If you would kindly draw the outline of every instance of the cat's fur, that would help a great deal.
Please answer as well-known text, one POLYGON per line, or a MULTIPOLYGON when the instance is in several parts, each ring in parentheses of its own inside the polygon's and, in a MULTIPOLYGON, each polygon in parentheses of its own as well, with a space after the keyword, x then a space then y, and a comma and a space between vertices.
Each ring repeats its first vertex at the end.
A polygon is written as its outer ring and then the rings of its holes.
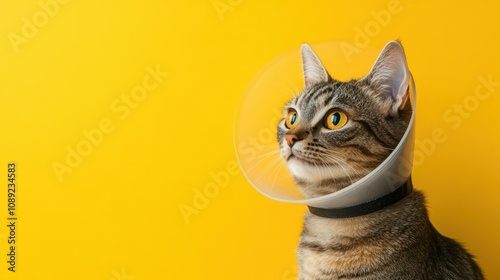
MULTIPOLYGON (((300 95, 289 102, 284 109, 285 118, 278 124, 278 140, 280 144, 280 152, 295 179, 296 184, 307 197, 315 197, 334 192, 348 186, 366 175, 383 161, 396 146, 407 128, 411 112, 411 106, 408 100, 408 85, 410 77, 404 52, 399 42, 392 41, 383 50, 369 74, 362 79, 343 82, 332 79, 310 47, 304 44, 302 48, 303 66, 306 87, 300 95), (331 130, 325 125, 325 116, 333 110, 343 111, 349 120, 341 129, 331 130), (297 113, 293 126, 285 122, 293 112, 297 113)), ((354 279, 358 280, 405 279, 483 279, 482 272, 469 253, 457 242, 438 233, 429 220, 424 197, 420 191, 416 190, 402 200, 374 213, 352 218, 323 218, 307 212, 298 249, 299 280, 324 279, 354 279)))

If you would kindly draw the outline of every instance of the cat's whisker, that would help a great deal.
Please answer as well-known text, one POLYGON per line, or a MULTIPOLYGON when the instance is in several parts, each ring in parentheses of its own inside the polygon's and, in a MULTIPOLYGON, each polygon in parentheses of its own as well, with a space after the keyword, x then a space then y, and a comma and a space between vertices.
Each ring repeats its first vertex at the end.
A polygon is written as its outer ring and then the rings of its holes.
POLYGON ((341 157, 334 154, 332 154, 326 153, 322 155, 327 159, 331 160, 335 162, 339 162, 344 164, 352 168, 347 162, 346 160, 341 157))
MULTIPOLYGON (((333 169, 334 168, 328 168, 329 173, 331 174, 331 178, 333 179, 337 177, 334 172, 333 169)), ((331 167, 329 166, 331 165, 327 164, 328 167, 331 167)), ((339 165, 338 162, 337 165, 339 165)))
POLYGON ((251 146, 251 147, 259 151, 259 150, 270 149, 275 149, 279 148, 279 144, 278 143, 274 143, 272 144, 265 145, 251 146))
MULTIPOLYGON (((285 80, 287 84, 286 87, 292 95, 295 98, 299 96, 302 90, 298 88, 300 87, 294 82, 294 79, 287 79, 285 80)), ((301 75, 297 75, 299 76, 295 77, 295 80, 301 78, 301 75)), ((283 86, 285 86, 284 84, 283 86)))
MULTIPOLYGON (((336 176, 333 170, 333 168, 329 168, 329 170, 332 176, 332 178, 335 178, 336 176)), ((340 164, 337 162, 335 162, 333 163, 339 166, 340 164)), ((328 164, 327 164, 328 167, 332 166, 328 164)))
MULTIPOLYGON (((356 170, 354 169, 345 161, 342 158, 331 155, 325 153, 322 158, 324 159, 326 158, 329 162, 324 162, 326 161, 322 160, 322 164, 326 165, 328 168, 326 168, 331 175, 331 178, 336 178, 336 177, 333 171, 333 168, 337 167, 341 169, 346 175, 351 183, 351 185, 354 181, 351 175, 351 173, 344 167, 346 166, 350 168, 354 171, 353 174, 356 174, 356 170)), ((317 173, 321 173, 321 170, 316 162, 316 160, 322 159, 321 158, 321 157, 315 153, 311 155, 313 155, 315 160, 312 161, 313 164, 315 169, 316 169, 317 173)))
POLYGON ((318 174, 319 172, 320 174, 320 170, 318 166, 314 160, 313 163, 313 164, 318 174))
POLYGON ((353 183, 353 180, 350 173, 346 170, 348 169, 345 169, 343 165, 338 162, 335 162, 335 164, 336 164, 345 172, 349 179, 351 184, 353 183))
POLYGON ((297 98, 300 94, 301 91, 296 87, 297 86, 292 83, 294 82, 289 81, 289 83, 292 87, 292 89, 290 91, 291 95, 292 93, 293 98, 297 98))
POLYGON ((267 165, 262 172, 262 174, 259 179, 258 184, 260 184, 266 181, 266 178, 268 178, 268 176, 267 174, 274 168, 278 165, 281 160, 281 158, 276 158, 267 164, 267 165))
MULTIPOLYGON (((336 164, 339 167, 345 172, 349 179, 351 184, 353 183, 353 177, 352 179, 351 174, 344 166, 344 165, 350 168, 354 171, 356 171, 356 170, 349 165, 346 161, 339 157, 334 156, 329 154, 325 154, 326 157, 332 161, 332 163, 336 164)), ((332 166, 331 164, 327 163, 327 165, 332 166)), ((354 172, 355 175, 356 172, 354 172)))
POLYGON ((277 145, 270 145, 266 146, 260 146, 258 150, 257 148, 257 155, 254 155, 256 156, 246 158, 247 161, 251 161, 264 158, 271 154, 278 153, 279 153, 279 146, 277 145))
POLYGON ((285 164, 281 164, 276 172, 276 173, 273 180, 271 185, 270 192, 272 195, 272 192, 275 186, 276 180, 281 170, 281 169, 284 165, 285 164))
POLYGON ((297 85, 297 84, 292 81, 293 80, 288 79, 287 81, 291 86, 293 90, 294 96, 295 97, 297 97, 300 93, 301 91, 297 85))
POLYGON ((259 161, 256 163, 250 168, 249 168, 248 172, 252 172, 252 171, 263 163, 268 159, 274 156, 278 155, 276 158, 277 160, 281 160, 281 157, 279 156, 279 151, 272 151, 274 152, 270 152, 267 154, 260 156, 261 157, 259 161))
POLYGON ((272 154, 279 154, 279 150, 276 150, 274 147, 274 149, 268 152, 262 154, 251 158, 251 160, 254 160, 261 159, 268 156, 272 154))
MULTIPOLYGON (((343 163, 354 171, 354 173, 360 173, 359 170, 356 169, 349 164, 348 164, 346 160, 341 157, 340 155, 336 154, 336 152, 332 151, 329 152, 331 153, 326 153, 325 156, 329 156, 338 161, 344 162, 343 163)), ((369 173, 370 171, 365 168, 361 166, 358 167, 363 170, 365 173, 369 173)))
POLYGON ((288 80, 286 81, 290 84, 289 85, 288 85, 281 83, 277 84, 279 85, 285 89, 286 91, 287 92, 292 95, 293 98, 296 98, 300 93, 300 91, 296 90, 295 85, 294 87, 293 83, 288 80), (293 87, 291 89, 289 86, 290 85, 293 87))

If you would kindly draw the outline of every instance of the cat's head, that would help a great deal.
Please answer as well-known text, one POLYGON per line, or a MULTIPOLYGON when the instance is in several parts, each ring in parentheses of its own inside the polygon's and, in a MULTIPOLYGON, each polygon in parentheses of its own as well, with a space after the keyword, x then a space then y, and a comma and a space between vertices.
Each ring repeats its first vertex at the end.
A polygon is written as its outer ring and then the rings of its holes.
POLYGON ((398 41, 390 41, 382 51, 369 73, 363 78, 346 82, 337 81, 330 76, 313 50, 306 43, 301 48, 305 86, 302 93, 286 104, 283 111, 284 116, 278 125, 278 138, 281 154, 301 191, 308 197, 315 197, 331 193, 348 186, 366 175, 380 164, 398 144, 406 129, 411 115, 411 107, 408 96, 408 85, 410 76, 402 46, 398 41))

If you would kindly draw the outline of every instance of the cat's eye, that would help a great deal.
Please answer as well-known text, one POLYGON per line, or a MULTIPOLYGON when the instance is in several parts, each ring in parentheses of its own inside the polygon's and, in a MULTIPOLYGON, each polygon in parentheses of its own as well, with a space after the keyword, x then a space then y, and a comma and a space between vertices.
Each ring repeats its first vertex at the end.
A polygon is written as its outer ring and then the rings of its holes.
POLYGON ((327 115, 326 122, 326 127, 331 130, 336 130, 341 128, 347 124, 348 119, 347 115, 343 112, 338 110, 336 110, 331 112, 327 115))
POLYGON ((288 114, 285 121, 285 126, 289 129, 293 127, 297 122, 298 118, 298 115, 296 111, 295 110, 291 110, 288 114))

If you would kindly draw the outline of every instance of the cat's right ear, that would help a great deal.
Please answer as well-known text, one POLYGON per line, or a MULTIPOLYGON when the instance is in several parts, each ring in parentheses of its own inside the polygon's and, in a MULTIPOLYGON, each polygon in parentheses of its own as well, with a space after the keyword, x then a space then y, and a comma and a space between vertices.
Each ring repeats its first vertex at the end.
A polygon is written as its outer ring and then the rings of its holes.
POLYGON ((383 102, 389 106, 389 113, 394 116, 400 108, 401 110, 405 105, 408 99, 409 94, 408 87, 411 76, 407 66, 405 54, 400 42, 396 41, 391 41, 383 49, 369 74, 362 79, 367 80, 375 88, 375 93, 383 102))
POLYGON ((302 61, 303 71, 305 83, 306 87, 322 82, 326 82, 330 80, 330 77, 325 68, 321 62, 318 57, 312 49, 308 44, 304 43, 301 47, 302 61))

